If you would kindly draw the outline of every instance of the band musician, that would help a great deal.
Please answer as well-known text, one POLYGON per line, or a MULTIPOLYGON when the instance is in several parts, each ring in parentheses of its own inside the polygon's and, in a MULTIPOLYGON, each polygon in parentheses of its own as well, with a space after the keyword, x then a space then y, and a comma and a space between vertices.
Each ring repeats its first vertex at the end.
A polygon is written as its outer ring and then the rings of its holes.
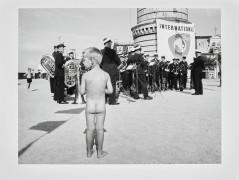
POLYGON ((134 83, 136 84, 136 94, 134 98, 137 99, 139 99, 138 93, 138 89, 137 84, 139 84, 142 90, 143 94, 145 100, 150 100, 153 98, 148 95, 147 83, 145 75, 145 72, 146 66, 148 63, 149 62, 145 61, 141 53, 141 47, 139 45, 135 45, 133 49, 134 53, 133 55, 128 57, 127 65, 128 64, 136 64, 136 71, 134 71, 136 74, 136 78, 134 83))

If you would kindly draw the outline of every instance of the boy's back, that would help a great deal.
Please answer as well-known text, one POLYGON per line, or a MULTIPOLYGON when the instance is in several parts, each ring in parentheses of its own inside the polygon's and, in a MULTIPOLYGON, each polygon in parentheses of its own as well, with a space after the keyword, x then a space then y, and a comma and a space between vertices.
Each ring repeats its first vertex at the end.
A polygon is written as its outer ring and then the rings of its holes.
POLYGON ((82 80, 83 83, 85 87, 86 93, 86 99, 87 97, 86 105, 86 109, 87 113, 93 113, 91 114, 98 113, 96 114, 105 112, 105 93, 107 85, 110 81, 110 79, 109 74, 105 72, 99 68, 93 68, 92 70, 83 75, 82 80))
POLYGON ((86 73, 85 81, 86 85, 86 91, 87 101, 92 100, 100 100, 105 98, 105 91, 108 78, 108 74, 103 71, 104 70, 98 69, 92 69, 92 70, 86 73))

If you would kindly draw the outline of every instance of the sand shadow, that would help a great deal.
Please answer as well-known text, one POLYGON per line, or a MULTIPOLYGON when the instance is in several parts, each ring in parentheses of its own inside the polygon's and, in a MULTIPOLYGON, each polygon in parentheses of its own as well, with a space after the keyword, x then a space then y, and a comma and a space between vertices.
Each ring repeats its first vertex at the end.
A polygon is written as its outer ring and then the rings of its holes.
POLYGON ((43 122, 36 125, 30 128, 30 129, 34 130, 38 130, 45 131, 48 133, 44 134, 33 141, 27 145, 19 151, 18 152, 18 157, 19 157, 27 151, 33 144, 46 135, 50 133, 66 122, 67 121, 45 121, 47 122, 43 122))
POLYGON ((34 90, 30 90, 33 91, 37 91, 39 89, 32 89, 34 90))
POLYGON ((81 108, 77 108, 73 109, 63 110, 55 112, 55 113, 59 113, 70 114, 79 114, 86 109, 85 108, 85 107, 81 108))
POLYGON ((38 130, 45 131, 48 133, 52 132, 54 130, 66 122, 67 121, 48 121, 40 123, 35 126, 31 127, 30 129, 34 130, 38 130))
POLYGON ((120 95, 122 94, 119 95, 119 96, 126 99, 130 102, 135 102, 137 101, 133 100, 133 97, 125 95, 125 94, 120 95))

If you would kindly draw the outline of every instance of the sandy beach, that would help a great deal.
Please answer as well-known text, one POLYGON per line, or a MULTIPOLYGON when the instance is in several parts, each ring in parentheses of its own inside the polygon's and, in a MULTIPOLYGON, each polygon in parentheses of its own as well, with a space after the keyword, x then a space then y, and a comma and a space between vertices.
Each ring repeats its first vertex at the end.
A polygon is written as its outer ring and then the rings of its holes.
POLYGON ((203 80, 204 90, 204 95, 192 96, 193 90, 157 92, 150 95, 155 98, 150 101, 140 99, 130 103, 124 95, 120 95, 119 99, 120 105, 114 106, 107 105, 107 112, 105 124, 106 134, 105 132, 104 149, 110 154, 99 160, 95 152, 91 158, 86 158, 86 148, 84 131, 86 127, 85 114, 85 104, 72 104, 74 96, 68 97, 70 104, 57 104, 53 99, 53 94, 50 93, 50 85, 48 80, 42 79, 33 79, 31 87, 31 91, 27 91, 27 84, 26 80, 18 80, 18 158, 19 164, 216 164, 221 163, 221 89, 219 86, 219 80, 203 80))

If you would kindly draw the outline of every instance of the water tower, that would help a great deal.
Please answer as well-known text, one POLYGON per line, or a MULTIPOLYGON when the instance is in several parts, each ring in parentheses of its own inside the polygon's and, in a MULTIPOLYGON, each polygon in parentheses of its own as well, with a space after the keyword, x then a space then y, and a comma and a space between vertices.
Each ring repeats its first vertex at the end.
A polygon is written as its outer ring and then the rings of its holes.
POLYGON ((169 21, 184 23, 191 23, 189 22, 188 21, 188 9, 186 8, 138 8, 137 11, 137 25, 131 28, 132 34, 133 34, 134 44, 140 44, 142 48, 142 52, 143 51, 151 56, 153 56, 153 54, 157 53, 157 30, 156 19, 161 19, 169 21))

